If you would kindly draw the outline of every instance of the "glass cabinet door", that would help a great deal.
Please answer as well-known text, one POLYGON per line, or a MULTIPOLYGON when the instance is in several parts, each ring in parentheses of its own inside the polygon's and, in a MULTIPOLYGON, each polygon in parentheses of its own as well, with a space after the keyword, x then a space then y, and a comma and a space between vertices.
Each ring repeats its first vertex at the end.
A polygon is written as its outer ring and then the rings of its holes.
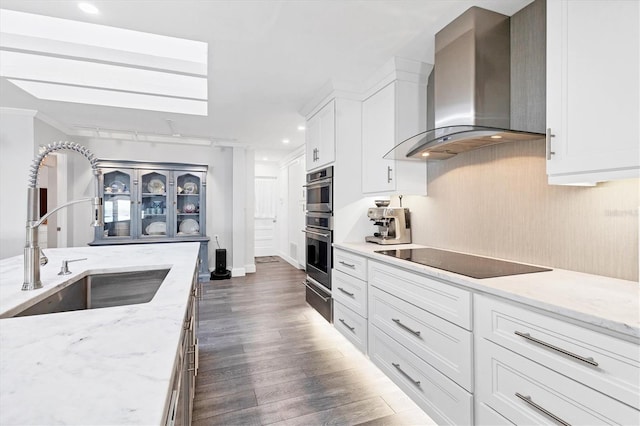
POLYGON ((131 195, 132 181, 133 171, 129 169, 114 169, 112 170, 105 170, 103 176, 103 202, 104 224, 102 238, 106 239, 119 237, 132 238, 132 229, 133 205, 131 195))
POLYGON ((176 205, 175 228, 177 237, 184 237, 202 235, 201 204, 202 181, 200 173, 186 172, 176 171, 176 183, 175 187, 176 193, 176 205))
POLYGON ((160 238, 165 237, 170 233, 168 229, 168 209, 170 204, 168 188, 170 188, 169 171, 162 171, 140 170, 139 183, 140 199, 139 197, 140 217, 138 233, 143 238, 160 238))

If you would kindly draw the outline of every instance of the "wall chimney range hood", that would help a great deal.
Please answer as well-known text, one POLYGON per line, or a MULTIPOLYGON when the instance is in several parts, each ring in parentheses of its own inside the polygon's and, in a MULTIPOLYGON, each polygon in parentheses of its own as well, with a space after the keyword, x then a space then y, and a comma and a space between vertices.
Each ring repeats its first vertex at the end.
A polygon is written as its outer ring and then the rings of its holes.
POLYGON ((471 7, 435 35, 435 64, 433 73, 434 91, 435 128, 416 135, 400 143, 385 155, 386 159, 442 160, 450 158, 460 153, 491 145, 508 142, 541 139, 545 134, 510 129, 511 106, 510 101, 510 17, 478 7, 471 7))

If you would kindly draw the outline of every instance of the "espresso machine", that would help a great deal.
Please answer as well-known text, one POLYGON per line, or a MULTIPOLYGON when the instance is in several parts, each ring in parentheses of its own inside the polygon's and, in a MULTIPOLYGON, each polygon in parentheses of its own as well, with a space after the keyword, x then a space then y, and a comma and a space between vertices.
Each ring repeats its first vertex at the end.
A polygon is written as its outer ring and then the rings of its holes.
POLYGON ((378 226, 378 232, 375 232, 373 236, 367 236, 364 241, 385 245, 411 243, 410 213, 408 208, 386 207, 373 207, 368 209, 367 215, 374 224, 378 226))

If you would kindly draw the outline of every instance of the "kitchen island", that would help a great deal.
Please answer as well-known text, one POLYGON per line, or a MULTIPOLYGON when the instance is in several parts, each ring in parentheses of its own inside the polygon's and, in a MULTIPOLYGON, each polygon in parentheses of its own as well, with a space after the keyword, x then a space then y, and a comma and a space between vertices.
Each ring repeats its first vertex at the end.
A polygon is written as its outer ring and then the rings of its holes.
POLYGON ((0 425, 43 424, 162 424, 166 419, 171 401, 174 373, 180 358, 185 316, 191 299, 195 273, 199 265, 198 256, 200 244, 190 243, 66 248, 45 250, 50 262, 41 268, 42 290, 21 291, 23 276, 23 257, 18 256, 0 261, 0 425), (87 275, 170 269, 153 299, 148 303, 11 318, 17 313, 87 275), (58 275, 63 260, 82 259, 86 260, 69 263, 70 275, 58 275))

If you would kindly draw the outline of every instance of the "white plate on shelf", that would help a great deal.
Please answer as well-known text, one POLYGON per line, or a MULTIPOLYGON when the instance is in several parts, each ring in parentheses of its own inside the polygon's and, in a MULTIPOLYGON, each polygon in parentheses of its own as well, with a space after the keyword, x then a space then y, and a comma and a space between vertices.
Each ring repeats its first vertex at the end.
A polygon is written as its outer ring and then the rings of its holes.
POLYGON ((159 179, 151 179, 148 184, 147 188, 150 193, 159 194, 163 194, 165 191, 165 186, 163 182, 159 179))
POLYGON ((146 227, 145 230, 148 235, 166 235, 166 222, 162 222, 158 221, 159 222, 153 222, 146 227))
POLYGON ((110 189, 110 193, 121 193, 126 192, 126 186, 123 182, 115 180, 111 184, 108 188, 110 189))
POLYGON ((193 219, 186 219, 180 223, 179 230, 181 232, 185 234, 195 234, 199 232, 199 226, 198 222, 193 219))
POLYGON ((198 189, 196 183, 192 182, 186 182, 184 185, 184 193, 187 194, 197 194, 198 189))

